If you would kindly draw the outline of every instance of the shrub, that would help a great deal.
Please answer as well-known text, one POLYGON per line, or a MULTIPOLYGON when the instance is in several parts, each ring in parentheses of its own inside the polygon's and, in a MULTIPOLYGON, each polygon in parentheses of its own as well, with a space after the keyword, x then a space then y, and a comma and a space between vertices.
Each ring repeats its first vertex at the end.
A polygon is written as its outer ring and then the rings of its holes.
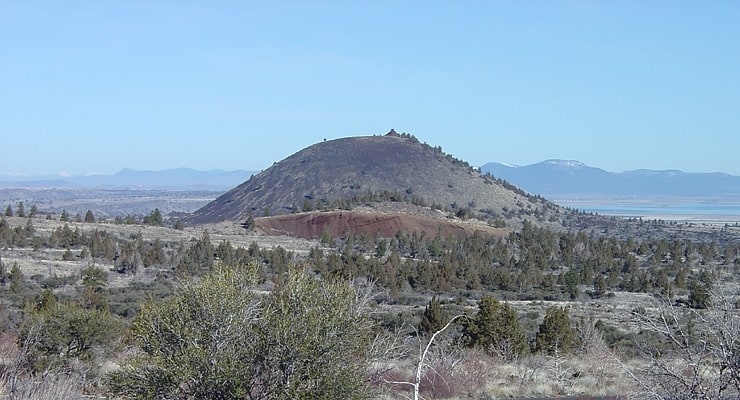
POLYGON ((45 290, 46 296, 42 296, 34 308, 28 311, 28 316, 22 325, 18 341, 25 352, 24 357, 24 365, 32 371, 40 372, 63 369, 68 366, 70 362, 75 360, 88 361, 92 360, 95 354, 95 350, 106 352, 112 351, 121 335, 122 326, 119 320, 112 316, 108 312, 94 309, 85 309, 75 304, 58 304, 48 295, 52 292, 45 290))
POLYGON ((108 386, 114 394, 127 398, 204 398, 237 399, 255 398, 268 399, 325 398, 359 399, 368 397, 364 376, 372 330, 367 309, 370 300, 350 284, 331 284, 318 281, 301 271, 291 270, 274 291, 266 297, 255 292, 256 275, 254 267, 236 269, 225 268, 194 283, 187 283, 171 298, 162 303, 147 302, 133 323, 132 334, 142 351, 141 355, 130 360, 121 369, 109 375, 108 386))

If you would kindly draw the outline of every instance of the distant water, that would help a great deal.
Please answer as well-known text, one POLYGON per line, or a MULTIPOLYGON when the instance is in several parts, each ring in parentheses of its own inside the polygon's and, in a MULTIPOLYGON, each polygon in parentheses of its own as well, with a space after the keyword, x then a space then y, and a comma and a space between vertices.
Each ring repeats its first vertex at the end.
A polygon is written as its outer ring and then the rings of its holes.
POLYGON ((600 200, 586 200, 556 199, 558 204, 583 211, 597 213, 601 215, 628 217, 637 217, 645 219, 658 219, 682 221, 711 222, 719 223, 732 222, 740 222, 740 203, 684 202, 678 203, 637 201, 633 202, 621 200, 616 201, 600 200))

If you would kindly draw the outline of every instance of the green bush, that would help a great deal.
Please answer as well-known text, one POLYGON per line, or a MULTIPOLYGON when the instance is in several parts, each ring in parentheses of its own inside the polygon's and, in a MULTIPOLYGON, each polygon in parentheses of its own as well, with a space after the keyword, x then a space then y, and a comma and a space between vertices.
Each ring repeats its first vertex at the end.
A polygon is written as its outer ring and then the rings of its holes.
POLYGON ((45 290, 31 309, 27 310, 28 316, 21 326, 19 337, 19 345, 24 351, 24 362, 29 369, 36 372, 64 369, 74 360, 91 361, 97 352, 107 353, 113 351, 121 336, 122 330, 122 323, 107 312, 95 309, 85 309, 74 303, 64 304, 57 304, 49 290, 45 290))
POLYGON ((368 311, 369 299, 349 284, 331 284, 318 281, 301 271, 291 270, 269 296, 255 292, 255 268, 238 268, 225 268, 194 283, 187 283, 176 292, 174 296, 161 303, 147 302, 133 323, 132 334, 142 351, 141 355, 130 360, 119 370, 109 375, 108 386, 113 393, 124 398, 141 399, 160 398, 247 399, 294 399, 298 398, 351 399, 367 398, 369 394, 365 379, 372 326, 368 311))

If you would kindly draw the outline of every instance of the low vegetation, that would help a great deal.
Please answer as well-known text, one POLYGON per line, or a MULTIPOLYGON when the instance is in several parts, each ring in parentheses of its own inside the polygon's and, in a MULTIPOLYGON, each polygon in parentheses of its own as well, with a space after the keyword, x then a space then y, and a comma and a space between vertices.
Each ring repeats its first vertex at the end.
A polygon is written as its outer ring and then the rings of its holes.
POLYGON ((226 233, 222 225, 201 229, 183 227, 155 212, 127 224, 108 223, 92 216, 79 219, 40 215, 17 216, 17 206, 0 220, 0 395, 10 398, 72 398, 89 395, 117 398, 441 398, 493 398, 515 396, 612 395, 648 398, 737 398, 740 392, 740 331, 738 285, 740 250, 736 227, 717 227, 712 234, 688 239, 667 223, 614 220, 649 233, 637 236, 579 229, 575 218, 571 229, 556 230, 524 223, 521 229, 502 237, 477 234, 462 238, 402 232, 388 238, 365 234, 326 238, 296 247, 259 244, 242 229, 226 233))

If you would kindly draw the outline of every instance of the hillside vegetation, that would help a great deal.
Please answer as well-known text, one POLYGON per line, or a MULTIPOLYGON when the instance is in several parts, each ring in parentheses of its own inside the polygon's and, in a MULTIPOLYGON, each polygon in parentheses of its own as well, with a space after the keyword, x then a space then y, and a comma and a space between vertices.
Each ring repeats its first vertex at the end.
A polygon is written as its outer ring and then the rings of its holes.
MULTIPOLYGON (((708 324, 718 303, 712 293, 718 291, 736 297, 740 250, 736 240, 695 240, 655 238, 657 231, 674 229, 667 223, 644 224, 644 237, 620 239, 587 232, 563 232, 525 223, 522 231, 496 237, 480 233, 464 237, 401 233, 386 238, 365 234, 298 243, 293 252, 287 240, 280 246, 263 236, 245 236, 245 232, 226 225, 180 230, 151 225, 61 221, 39 217, 31 218, 5 217, 0 222, 2 257, 2 303, 4 327, 3 390, 15 390, 16 398, 42 397, 28 394, 46 385, 50 391, 70 390, 74 393, 106 393, 112 389, 125 398, 137 398, 120 386, 108 386, 105 370, 118 371, 117 364, 130 362, 121 351, 126 336, 115 332, 137 326, 142 335, 148 334, 140 313, 141 307, 152 307, 182 290, 177 283, 200 279, 228 267, 250 274, 254 290, 265 294, 285 285, 286 273, 299 271, 320 282, 368 286, 381 291, 372 297, 373 331, 380 335, 367 350, 381 341, 388 354, 374 356, 372 365, 358 366, 365 376, 362 391, 372 397, 403 397, 413 385, 398 385, 391 382, 414 383, 416 341, 430 338, 418 333, 431 332, 454 315, 468 314, 439 337, 419 385, 426 398, 476 398, 481 395, 625 394, 639 389, 626 371, 647 382, 656 377, 650 363, 681 358, 651 359, 654 349, 680 356, 689 349, 703 366, 690 376, 711 387, 715 375, 725 377, 735 369, 709 372, 718 355, 675 346, 648 324, 664 310, 673 310, 677 328, 708 324), (488 324, 486 318, 508 318, 522 327, 516 331, 492 334, 500 323, 488 324), (558 338, 565 328, 574 330, 568 346, 558 338), (488 295, 505 304, 502 315, 488 295), (517 347, 509 347, 512 332, 518 332, 517 347)), ((737 227, 716 227, 712 237, 730 237, 740 232, 737 227)), ((732 331, 738 315, 735 308, 727 310, 732 331)), ((207 309, 194 314, 192 322, 202 321, 207 309)), ((737 393, 730 379, 724 393, 737 393)), ((146 342, 133 342, 128 345, 144 346, 146 342)))
POLYGON ((336 399, 474 399, 509 397, 608 396, 665 399, 738 399, 740 386, 740 227, 611 218, 565 209, 513 187, 407 135, 390 135, 325 141, 296 153, 215 200, 184 221, 155 209, 146 214, 105 219, 94 214, 45 214, 34 203, 27 214, 25 204, 9 205, 0 222, 0 395, 13 399, 77 398, 91 396, 131 399, 336 399))

